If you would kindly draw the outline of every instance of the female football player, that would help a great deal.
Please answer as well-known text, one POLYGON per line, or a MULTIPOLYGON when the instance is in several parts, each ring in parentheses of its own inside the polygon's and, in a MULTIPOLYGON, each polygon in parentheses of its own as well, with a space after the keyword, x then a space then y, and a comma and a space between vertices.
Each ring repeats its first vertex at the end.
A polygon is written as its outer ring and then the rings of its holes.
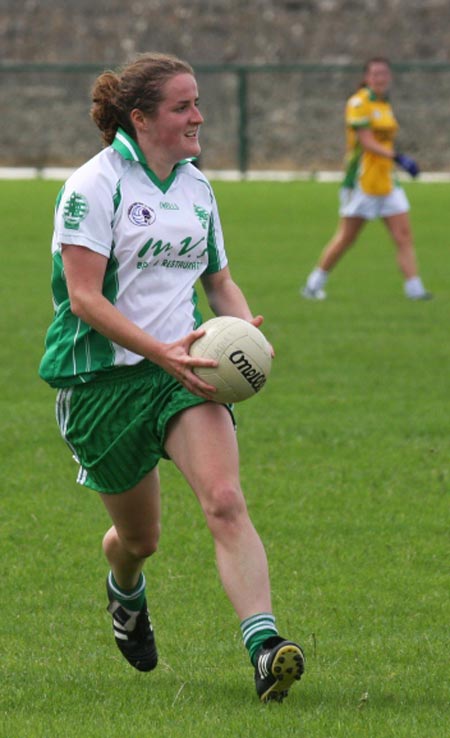
MULTIPOLYGON (((98 492, 113 523, 103 538, 103 549, 109 564, 107 591, 117 647, 134 668, 150 672, 157 664, 157 649, 146 603, 144 561, 156 551, 160 530, 160 491, 158 461, 169 457, 180 470, 198 498, 215 545, 217 564, 223 587, 240 621, 243 638, 255 670, 256 690, 261 700, 281 700, 304 669, 302 648, 278 635, 272 610, 267 560, 263 545, 249 517, 239 480, 238 450, 231 412, 226 406, 212 401, 214 388, 195 375, 193 367, 214 364, 211 360, 190 357, 189 347, 202 333, 194 288, 199 278, 214 314, 240 317, 259 327, 263 317, 254 317, 244 296, 230 275, 215 198, 207 178, 190 162, 200 154, 199 131, 203 121, 198 105, 198 91, 194 72, 188 64, 170 55, 144 54, 118 73, 108 72, 99 75, 92 90, 92 117, 101 132, 105 148, 70 176, 57 200, 53 244, 53 295, 55 313, 46 338, 46 350, 40 366, 41 377, 58 390, 56 408, 61 433, 79 464, 78 482, 98 492)), ((157 597, 157 582, 152 580, 151 591, 157 597)))

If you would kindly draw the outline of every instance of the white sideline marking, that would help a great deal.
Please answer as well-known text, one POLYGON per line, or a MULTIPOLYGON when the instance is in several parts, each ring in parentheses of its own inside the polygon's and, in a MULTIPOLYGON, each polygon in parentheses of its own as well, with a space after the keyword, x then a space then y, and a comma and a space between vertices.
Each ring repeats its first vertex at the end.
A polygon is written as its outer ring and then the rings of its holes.
MULTIPOLYGON (((235 170, 210 170, 204 169, 204 174, 209 180, 230 181, 277 181, 281 182, 300 181, 335 182, 340 182, 343 177, 343 171, 312 171, 305 170, 287 171, 263 170, 250 170, 245 173, 235 170)), ((51 167, 40 168, 30 167, 0 167, 0 180, 21 180, 40 179, 65 181, 77 168, 51 167)), ((450 172, 422 172, 417 180, 418 183, 450 183, 450 172)), ((399 179, 406 182, 412 181, 408 175, 398 172, 399 179)))

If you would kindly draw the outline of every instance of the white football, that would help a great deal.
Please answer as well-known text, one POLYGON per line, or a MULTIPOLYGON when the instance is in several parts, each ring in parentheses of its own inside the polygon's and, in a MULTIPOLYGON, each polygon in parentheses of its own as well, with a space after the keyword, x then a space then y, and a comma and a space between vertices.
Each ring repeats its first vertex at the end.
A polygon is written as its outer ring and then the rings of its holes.
POLYGON ((233 317, 225 316, 208 320, 201 327, 205 329, 205 334, 191 344, 190 356, 215 359, 218 363, 218 367, 194 367, 193 371, 206 382, 216 387, 217 391, 214 395, 214 401, 221 403, 233 403, 242 401, 254 395, 262 389, 270 373, 272 360, 270 345, 261 331, 245 320, 233 317))

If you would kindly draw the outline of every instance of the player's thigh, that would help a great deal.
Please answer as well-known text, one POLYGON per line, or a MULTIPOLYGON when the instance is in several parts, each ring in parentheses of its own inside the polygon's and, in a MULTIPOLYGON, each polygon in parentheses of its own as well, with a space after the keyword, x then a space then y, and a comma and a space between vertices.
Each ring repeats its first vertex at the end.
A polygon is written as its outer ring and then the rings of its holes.
POLYGON ((412 243, 412 233, 409 215, 408 211, 383 218, 385 225, 397 246, 402 247, 409 247, 412 243))
POLYGON ((165 446, 167 453, 183 474, 203 505, 208 501, 212 501, 217 495, 231 493, 241 498, 239 478, 239 455, 236 434, 231 415, 225 406, 212 402, 208 402, 185 410, 173 418, 168 429, 165 446))
POLYGON ((361 230, 366 223, 366 219, 359 217, 342 217, 339 223, 337 239, 345 246, 350 246, 356 239, 361 230))
POLYGON ((144 540, 150 537, 154 540, 158 540, 161 514, 159 473, 156 466, 137 484, 128 491, 112 495, 100 493, 100 496, 120 538, 130 540, 144 540))

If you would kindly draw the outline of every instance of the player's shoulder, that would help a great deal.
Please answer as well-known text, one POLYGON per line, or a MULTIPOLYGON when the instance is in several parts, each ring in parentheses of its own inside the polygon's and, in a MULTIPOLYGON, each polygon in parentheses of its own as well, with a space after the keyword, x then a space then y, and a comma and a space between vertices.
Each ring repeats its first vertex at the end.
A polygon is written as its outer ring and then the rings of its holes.
POLYGON ((350 109, 354 109, 361 108, 367 105, 370 100, 370 92, 368 88, 362 87, 349 97, 347 103, 347 107, 350 109))
POLYGON ((200 168, 195 164, 195 159, 186 159, 179 162, 178 167, 178 171, 181 175, 201 181, 209 182, 207 178, 200 168))
POLYGON ((213 193, 212 187, 207 177, 198 166, 195 165, 192 160, 184 160, 178 164, 178 175, 182 180, 184 179, 188 187, 191 188, 197 186, 201 189, 206 189, 212 197, 213 193))
POLYGON ((113 193, 116 191, 118 182, 120 181, 129 165, 126 161, 115 152, 110 146, 103 149, 73 172, 69 178, 65 181, 64 190, 67 193, 78 191, 86 195, 99 196, 108 192, 113 193))
POLYGON ((127 161, 110 146, 108 146, 100 151, 76 170, 68 181, 72 180, 83 181, 94 186, 101 180, 109 180, 114 183, 123 176, 124 172, 129 169, 131 162, 127 161))

